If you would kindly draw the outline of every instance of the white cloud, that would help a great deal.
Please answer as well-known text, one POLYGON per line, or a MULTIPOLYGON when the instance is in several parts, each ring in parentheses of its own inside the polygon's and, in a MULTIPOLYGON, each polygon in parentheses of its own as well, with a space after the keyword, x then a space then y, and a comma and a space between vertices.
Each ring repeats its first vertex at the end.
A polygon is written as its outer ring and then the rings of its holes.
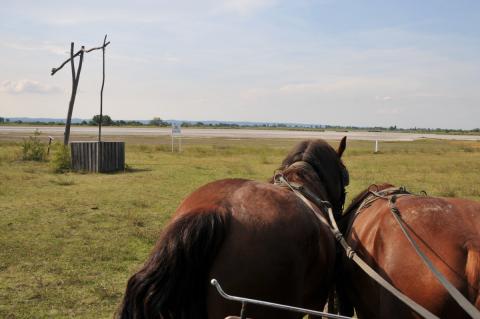
MULTIPOLYGON (((279 90, 284 93, 307 93, 324 92, 347 92, 370 89, 381 87, 389 87, 394 86, 398 80, 386 78, 368 77, 360 77, 352 76, 350 77, 335 78, 316 82, 308 82, 294 83, 283 85, 279 90)), ((386 96, 384 97, 375 97, 385 100, 391 99, 391 97, 386 96)))
POLYGON ((375 100, 378 101, 391 101, 393 98, 390 96, 375 96, 375 100))
POLYGON ((68 51, 65 47, 47 42, 30 44, 27 44, 19 42, 8 42, 4 43, 1 43, 0 45, 10 48, 22 51, 46 51, 55 54, 60 55, 64 55, 68 53, 68 51))
POLYGON ((242 15, 246 15, 251 14, 256 11, 264 9, 275 5, 277 1, 273 0, 224 0, 221 4, 218 12, 229 12, 236 13, 242 15))
POLYGON ((388 108, 384 107, 383 108, 377 109, 376 112, 379 115, 397 115, 401 114, 403 110, 399 108, 393 107, 388 108))
POLYGON ((160 59, 162 61, 167 64, 176 64, 181 62, 181 61, 180 57, 170 54, 163 54, 160 59))
POLYGON ((109 54, 109 58, 110 58, 114 60, 118 60, 123 62, 134 63, 140 63, 144 64, 153 62, 152 61, 152 58, 143 57, 137 56, 130 56, 122 54, 118 54, 112 53, 114 54, 109 54))
POLYGON ((3 81, 0 85, 0 92, 3 92, 11 94, 54 94, 62 92, 61 88, 56 86, 48 85, 43 84, 37 81, 25 79, 17 81, 9 80, 3 81))

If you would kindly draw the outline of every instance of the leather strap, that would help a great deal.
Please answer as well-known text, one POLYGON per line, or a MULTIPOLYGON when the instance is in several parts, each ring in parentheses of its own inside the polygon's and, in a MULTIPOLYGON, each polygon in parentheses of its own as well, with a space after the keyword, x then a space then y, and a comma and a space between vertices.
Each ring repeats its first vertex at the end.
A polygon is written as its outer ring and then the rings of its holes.
MULTIPOLYGON (((335 220, 331 206, 327 201, 319 200, 316 206, 305 196, 303 194, 307 189, 303 186, 288 182, 282 174, 278 174, 274 178, 276 184, 283 186, 285 185, 293 191, 314 213, 321 223, 325 224, 332 233, 337 241, 345 251, 348 258, 352 260, 371 278, 421 316, 428 319, 439 319, 439 318, 426 309, 401 292, 382 277, 365 262, 360 258, 346 241, 339 230, 335 220), (319 209, 326 209, 326 213, 330 220, 330 224, 319 209)), ((314 195, 313 200, 318 198, 314 195)), ((311 193, 308 190, 307 193, 311 193)))
POLYGON ((422 252, 417 244, 410 234, 407 230, 401 217, 400 212, 396 205, 396 196, 394 195, 389 199, 390 209, 393 216, 399 225, 402 231, 417 254, 421 259, 430 271, 432 271, 435 276, 444 287, 454 300, 459 304, 462 309, 466 311, 469 316, 476 319, 480 318, 480 312, 453 286, 433 264, 429 258, 422 252))
POLYGON ((346 241, 343 236, 339 230, 332 213, 330 208, 329 213, 329 217, 332 224, 332 231, 343 249, 345 250, 347 257, 354 261, 365 273, 393 295, 404 303, 417 313, 423 317, 429 319, 440 319, 425 308, 417 303, 407 296, 400 291, 387 281, 365 262, 361 259, 346 241))

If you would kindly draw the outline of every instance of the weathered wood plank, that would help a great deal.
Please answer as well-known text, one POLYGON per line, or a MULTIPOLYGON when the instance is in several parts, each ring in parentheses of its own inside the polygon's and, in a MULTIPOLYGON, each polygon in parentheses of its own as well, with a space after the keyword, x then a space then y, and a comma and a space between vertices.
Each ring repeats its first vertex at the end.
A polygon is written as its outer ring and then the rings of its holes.
POLYGON ((125 162, 125 142, 71 142, 71 150, 72 168, 75 170, 82 170, 90 172, 110 172, 124 170, 125 162))

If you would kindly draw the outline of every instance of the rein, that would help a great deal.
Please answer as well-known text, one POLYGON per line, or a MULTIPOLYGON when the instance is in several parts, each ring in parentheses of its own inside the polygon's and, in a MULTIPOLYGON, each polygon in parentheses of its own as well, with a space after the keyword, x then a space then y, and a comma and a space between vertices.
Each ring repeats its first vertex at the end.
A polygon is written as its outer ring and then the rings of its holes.
MULTIPOLYGON (((367 195, 356 211, 354 218, 360 213, 363 208, 367 207, 372 203, 378 199, 383 199, 388 201, 390 211, 392 215, 410 244, 416 253, 429 270, 433 273, 437 280, 440 282, 450 295, 467 314, 473 318, 480 318, 480 311, 474 307, 445 277, 433 264, 429 258, 421 251, 419 246, 409 232, 405 223, 402 218, 401 213, 396 204, 398 198, 403 196, 416 195, 407 191, 405 187, 392 187, 379 191, 375 191, 369 190, 367 195)), ((422 193, 426 196, 425 192, 422 193)))
MULTIPOLYGON (((295 195, 301 199, 314 213, 315 216, 319 219, 322 224, 326 225, 345 252, 347 257, 352 260, 369 276, 384 288, 395 296, 424 318, 431 319, 439 319, 439 318, 404 294, 387 281, 365 262, 360 258, 347 242, 340 231, 336 223, 333 213, 331 204, 327 201, 322 200, 311 192, 303 185, 289 182, 284 176, 282 172, 276 172, 274 178, 274 184, 291 189, 295 195), (328 216, 330 223, 327 220, 324 215, 328 216), (307 198, 310 197, 312 201, 307 198)), ((383 197, 385 194, 378 194, 383 197)), ((361 207, 365 207, 362 202, 361 207)))
POLYGON ((405 187, 396 188, 392 187, 379 191, 368 190, 368 194, 356 211, 354 218, 360 213, 362 209, 368 206, 378 199, 383 199, 388 201, 390 211, 392 215, 410 244, 416 253, 429 270, 433 273, 437 280, 440 282, 450 295, 467 314, 473 318, 480 318, 480 311, 474 307, 445 277, 433 264, 429 258, 421 251, 419 246, 409 232, 405 223, 402 218, 401 213, 396 204, 398 198, 403 196, 416 195, 407 191, 405 187))
MULTIPOLYGON (((301 184, 293 182, 289 182, 283 174, 284 170, 282 171, 275 171, 273 179, 273 183, 279 186, 288 188, 298 196, 315 214, 322 222, 330 227, 330 225, 325 217, 327 209, 333 207, 330 202, 322 199, 313 192, 308 188, 301 184)), ((321 179, 320 175, 314 168, 311 164, 305 161, 297 161, 288 166, 285 170, 290 168, 299 167, 308 170, 312 171, 321 179)), ((329 192, 326 188, 327 197, 329 192)))
MULTIPOLYGON (((291 183, 282 175, 281 175, 276 179, 274 184, 282 187, 286 187, 290 189, 298 197, 313 211, 315 215, 322 223, 331 228, 330 224, 327 220, 323 215, 325 207, 331 204, 327 201, 323 201, 303 186, 295 183, 291 183), (308 194, 314 198, 314 205, 306 196, 304 196, 308 194)), ((330 206, 327 208, 331 210, 330 206)))
POLYGON ((417 254, 430 271, 434 274, 437 279, 444 287, 450 295, 467 314, 473 318, 480 318, 480 312, 457 290, 433 264, 429 258, 421 251, 418 245, 409 233, 405 224, 401 217, 401 213, 396 205, 397 195, 392 195, 389 199, 390 211, 395 219, 399 225, 402 231, 417 254))

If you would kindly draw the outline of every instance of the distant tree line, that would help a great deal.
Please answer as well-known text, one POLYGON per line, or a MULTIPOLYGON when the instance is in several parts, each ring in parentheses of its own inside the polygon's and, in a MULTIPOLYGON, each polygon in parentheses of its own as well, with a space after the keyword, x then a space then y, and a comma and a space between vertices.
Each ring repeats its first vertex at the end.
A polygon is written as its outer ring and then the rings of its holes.
MULTIPOLYGON (((134 120, 114 120, 108 115, 102 115, 102 126, 142 126, 146 125, 159 126, 169 126, 169 123, 164 121, 159 117, 155 117, 146 124, 142 122, 134 120)), ((89 121, 84 120, 79 125, 91 125, 98 126, 100 122, 100 115, 96 115, 89 121)))
POLYGON ((158 126, 169 126, 169 124, 170 123, 166 122, 159 117, 154 117, 151 121, 150 119, 149 125, 158 126))
MULTIPOLYGON (((112 120, 112 118, 108 115, 102 115, 102 126, 142 126, 143 124, 142 122, 138 121, 112 120)), ((83 125, 98 126, 100 122, 100 115, 94 115, 92 119, 88 121, 84 120, 80 123, 77 125, 83 125)))
MULTIPOLYGON (((274 128, 292 130, 313 130, 318 131, 329 130, 333 130, 345 132, 350 130, 357 131, 373 131, 377 132, 386 131, 391 131, 413 133, 430 133, 459 134, 480 133, 480 128, 476 128, 471 130, 432 128, 398 128, 396 124, 388 127, 376 126, 372 127, 319 125, 275 123, 265 123, 242 125, 244 124, 222 122, 214 123, 209 123, 190 121, 181 122, 182 127, 200 127, 223 128, 274 128)), ((108 115, 102 115, 102 126, 145 126, 168 127, 172 124, 158 117, 154 117, 147 123, 134 120, 114 120, 108 115)), ((24 122, 20 120, 12 121, 8 118, 4 117, 0 117, 0 124, 8 124, 6 123, 19 124, 46 125, 64 125, 64 122, 38 122, 24 122)), ((91 125, 98 126, 100 119, 100 115, 96 115, 90 120, 84 120, 79 123, 74 123, 71 125, 91 125)))

